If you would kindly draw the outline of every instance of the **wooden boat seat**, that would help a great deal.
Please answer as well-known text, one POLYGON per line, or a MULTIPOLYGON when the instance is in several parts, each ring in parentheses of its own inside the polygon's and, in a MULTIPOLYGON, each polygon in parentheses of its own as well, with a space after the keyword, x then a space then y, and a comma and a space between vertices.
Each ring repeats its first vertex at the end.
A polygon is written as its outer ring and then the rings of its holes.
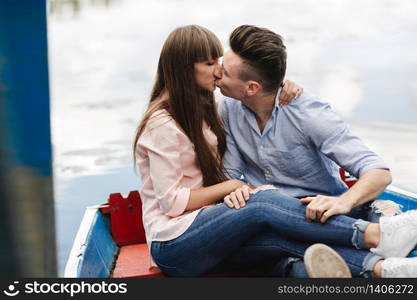
POLYGON ((112 274, 112 278, 135 278, 158 277, 164 277, 164 274, 157 267, 150 269, 150 260, 148 247, 146 243, 139 244, 129 245, 121 247, 115 267, 112 274))
MULTIPOLYGON (((166 277, 158 267, 149 268, 150 264, 150 260, 148 248, 146 242, 141 244, 135 244, 121 247, 116 263, 115 267, 111 276, 113 278, 138 278, 161 277, 166 277)), ((225 272, 213 272, 205 276, 207 277, 248 277, 267 276, 261 269, 251 268, 252 269, 233 270, 225 272)))

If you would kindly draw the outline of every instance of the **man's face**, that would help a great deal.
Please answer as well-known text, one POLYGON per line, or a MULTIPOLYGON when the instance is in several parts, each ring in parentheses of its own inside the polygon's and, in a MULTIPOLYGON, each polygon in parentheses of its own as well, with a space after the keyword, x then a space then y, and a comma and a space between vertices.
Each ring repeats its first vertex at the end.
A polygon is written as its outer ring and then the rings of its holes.
POLYGON ((222 76, 219 80, 217 80, 216 84, 220 89, 223 95, 237 99, 244 99, 246 95, 246 82, 242 81, 239 77, 239 75, 243 62, 242 58, 240 57, 231 50, 229 50, 223 55, 222 76))

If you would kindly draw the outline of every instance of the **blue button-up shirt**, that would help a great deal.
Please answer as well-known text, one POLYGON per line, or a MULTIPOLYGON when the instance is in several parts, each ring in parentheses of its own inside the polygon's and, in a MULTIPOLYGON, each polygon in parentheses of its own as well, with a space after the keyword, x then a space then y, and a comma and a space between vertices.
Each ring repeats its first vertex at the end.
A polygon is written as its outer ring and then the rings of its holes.
POLYGON ((331 108, 329 104, 318 101, 316 97, 306 92, 286 106, 278 107, 278 91, 273 112, 262 133, 257 124, 254 113, 240 101, 230 98, 224 97, 220 104, 220 112, 227 136, 227 149, 223 159, 224 170, 227 177, 233 179, 239 179, 243 176, 252 186, 258 186, 266 184, 274 185, 290 196, 299 197, 310 195, 338 195, 346 191, 347 187, 341 179, 338 170, 340 166, 354 176, 359 178, 366 170, 379 168, 388 169, 385 163, 373 152, 367 148, 359 138, 351 134, 346 123, 331 108))

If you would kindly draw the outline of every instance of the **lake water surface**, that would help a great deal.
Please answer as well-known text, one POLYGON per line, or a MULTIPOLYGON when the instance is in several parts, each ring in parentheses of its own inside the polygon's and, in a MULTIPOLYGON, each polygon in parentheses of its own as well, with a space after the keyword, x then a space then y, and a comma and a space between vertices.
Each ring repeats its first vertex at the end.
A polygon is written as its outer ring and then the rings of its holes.
POLYGON ((220 1, 162 0, 152 1, 118 0, 48 0, 48 18, 53 150, 54 154, 54 178, 59 268, 59 275, 62 276, 66 260, 86 206, 105 203, 110 192, 120 192, 126 195, 129 191, 140 188, 140 179, 133 171, 131 147, 135 128, 147 104, 161 46, 171 30, 180 25, 191 24, 203 25, 217 34, 226 48, 228 36, 236 26, 247 23, 269 28, 283 36, 288 49, 288 77, 326 101, 349 122, 352 131, 381 156, 391 168, 396 186, 417 192, 415 176, 417 172, 417 18, 417 3, 413 0, 340 0, 220 1))

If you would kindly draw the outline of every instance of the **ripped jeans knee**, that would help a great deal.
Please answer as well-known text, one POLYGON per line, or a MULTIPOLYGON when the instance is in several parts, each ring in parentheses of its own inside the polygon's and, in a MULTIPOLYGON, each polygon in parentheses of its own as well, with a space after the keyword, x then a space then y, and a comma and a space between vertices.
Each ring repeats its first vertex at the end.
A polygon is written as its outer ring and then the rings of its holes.
POLYGON ((401 209, 402 209, 403 206, 393 201, 389 200, 374 200, 370 205, 369 207, 370 209, 368 217, 368 221, 375 223, 379 222, 380 217, 385 216, 392 216, 397 215, 402 213, 401 209))

